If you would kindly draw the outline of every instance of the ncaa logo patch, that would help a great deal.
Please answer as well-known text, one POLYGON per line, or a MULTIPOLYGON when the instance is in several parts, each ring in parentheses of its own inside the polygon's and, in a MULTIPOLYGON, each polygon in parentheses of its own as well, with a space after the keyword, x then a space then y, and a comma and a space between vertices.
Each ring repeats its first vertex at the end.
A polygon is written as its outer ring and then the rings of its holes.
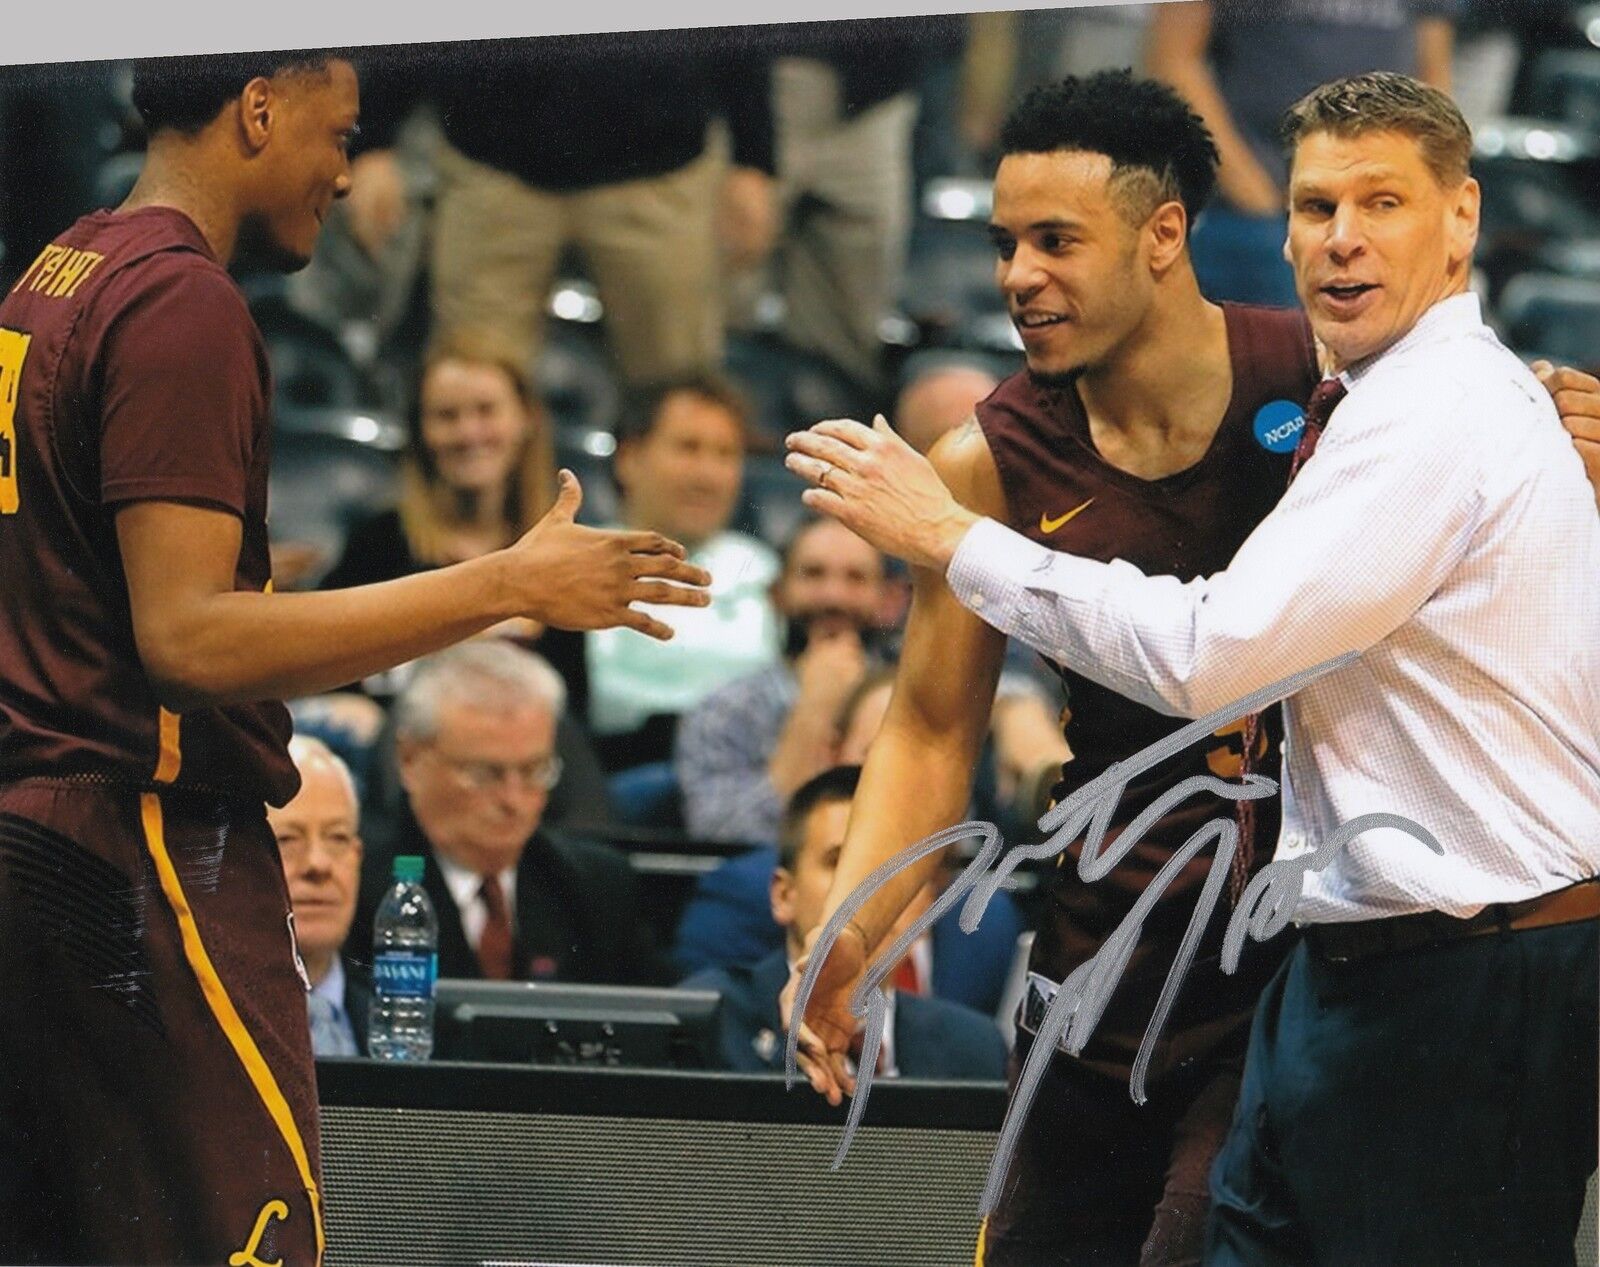
POLYGON ((1279 399, 1262 406, 1255 416, 1253 429, 1256 440, 1264 448, 1273 453, 1286 454, 1294 451, 1305 425, 1304 408, 1291 400, 1279 399))

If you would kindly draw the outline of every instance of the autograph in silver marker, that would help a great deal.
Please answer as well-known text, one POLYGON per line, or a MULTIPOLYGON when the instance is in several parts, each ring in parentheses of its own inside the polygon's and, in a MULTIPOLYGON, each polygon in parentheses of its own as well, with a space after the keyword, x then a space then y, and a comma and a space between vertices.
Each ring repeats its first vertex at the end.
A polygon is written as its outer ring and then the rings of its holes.
MULTIPOLYGON (((851 1014, 866 1023, 856 1088, 833 1167, 841 1165, 862 1119, 877 1063, 886 1006, 881 984, 917 938, 967 894, 959 922, 964 932, 975 931, 993 895, 1021 862, 1054 858, 1086 831, 1077 873, 1087 883, 1107 876, 1155 823, 1189 796, 1207 791, 1230 801, 1262 799, 1277 793, 1277 781, 1251 773, 1237 783, 1198 774, 1181 782, 1139 813, 1106 852, 1103 839, 1130 779, 1228 724, 1292 695, 1319 678, 1356 660, 1353 651, 1259 690, 1190 724, 1125 761, 1110 767, 1050 809, 1037 823, 1048 838, 1034 845, 1007 847, 994 823, 974 821, 955 825, 906 848, 865 878, 826 923, 811 954, 794 998, 793 1017, 802 1018, 826 958, 845 926, 882 885, 905 868, 961 839, 980 838, 980 851, 938 900, 882 953, 851 995, 851 1014)), ((1144 921, 1163 892, 1193 858, 1214 841, 1217 847, 1207 878, 1137 1054, 1129 1081, 1133 1100, 1145 1103, 1145 1076, 1155 1046, 1226 883, 1239 832, 1231 817, 1219 817, 1196 830, 1161 870, 1098 952, 1067 976, 1045 1012, 1004 1121, 980 1207, 980 1215, 993 1211, 1019 1134, 1047 1064, 1058 1045, 1075 1056, 1087 1045, 1137 944, 1144 921)), ((1294 916, 1307 872, 1323 870, 1352 839, 1367 831, 1389 828, 1406 832, 1439 856, 1445 850, 1431 833, 1402 815, 1364 814, 1340 826, 1311 854, 1267 864, 1247 885, 1225 931, 1220 967, 1234 973, 1247 935, 1262 943, 1283 930, 1294 916)), ((798 1023, 793 1023, 786 1045, 786 1079, 791 1089, 797 1074, 798 1023)))

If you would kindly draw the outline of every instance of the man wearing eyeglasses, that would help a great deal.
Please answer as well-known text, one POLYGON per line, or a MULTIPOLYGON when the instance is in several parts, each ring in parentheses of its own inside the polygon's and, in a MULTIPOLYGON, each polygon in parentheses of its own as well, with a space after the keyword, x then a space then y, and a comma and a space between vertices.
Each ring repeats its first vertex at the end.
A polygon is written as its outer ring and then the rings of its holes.
POLYGON ((382 895, 378 867, 394 854, 417 853, 428 859, 423 880, 439 916, 439 973, 440 977, 668 984, 672 978, 638 909, 634 879, 625 856, 611 848, 541 828, 550 793, 562 775, 555 749, 556 726, 565 705, 565 684, 543 658, 500 639, 485 639, 458 646, 425 660, 397 701, 395 719, 399 776, 407 798, 391 849, 372 859, 364 889, 364 912, 382 895))
POLYGON ((289 741, 289 754, 302 779, 299 793, 282 808, 267 808, 267 819, 277 841, 292 906, 296 944, 306 979, 312 1046, 316 1056, 354 1056, 366 1053, 366 1019, 371 996, 370 972, 342 955, 355 914, 362 856, 357 793, 347 765, 320 740, 299 734, 289 741))

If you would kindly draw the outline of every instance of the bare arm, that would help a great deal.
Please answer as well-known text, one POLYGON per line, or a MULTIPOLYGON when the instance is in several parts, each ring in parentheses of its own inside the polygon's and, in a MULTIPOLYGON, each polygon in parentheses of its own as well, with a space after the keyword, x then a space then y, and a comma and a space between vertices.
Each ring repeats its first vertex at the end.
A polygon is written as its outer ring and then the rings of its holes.
POLYGON ((1564 426, 1572 437, 1600 507, 1600 379, 1571 367, 1555 367, 1550 362, 1541 360, 1530 366, 1543 385, 1550 391, 1564 426))
POLYGON ((1283 210, 1283 195, 1239 131, 1211 71, 1207 54, 1214 20, 1212 0, 1191 0, 1185 3, 1166 3, 1156 7, 1146 36, 1145 59, 1147 73, 1173 86, 1202 118, 1213 135, 1221 161, 1218 172, 1219 187, 1230 203, 1247 213, 1265 215, 1283 210))
MULTIPOLYGON (((823 923, 870 872, 907 846, 961 820, 969 800, 973 768, 987 727, 1005 644, 1005 639, 956 603, 939 571, 918 568, 914 573, 914 597, 890 708, 865 764, 843 850, 823 914, 823 923)), ((829 956, 829 962, 812 995, 805 1022, 820 1041, 801 1061, 816 1088, 835 1102, 848 1084, 830 1072, 848 1047, 854 1023, 848 1012, 848 997, 861 968, 915 894, 938 869, 941 857, 932 855, 900 873, 863 908, 829 956)), ((956 497, 982 514, 1005 515, 1004 499, 988 445, 973 422, 941 438, 929 457, 956 497)), ((819 930, 812 929, 807 941, 808 950, 819 930)))
POLYGON ((786 800, 802 784, 834 763, 840 711, 849 695, 866 674, 866 655, 856 632, 849 631, 830 638, 814 639, 799 656, 795 669, 797 692, 795 703, 775 745, 767 766, 768 779, 781 800, 786 800))
POLYGON ((514 546, 450 568, 350 590, 284 594, 236 592, 232 585, 242 536, 241 522, 228 512, 172 502, 136 500, 119 508, 116 525, 140 656, 162 702, 174 711, 306 694, 335 687, 456 642, 508 617, 523 616, 570 629, 623 624, 660 638, 670 636, 670 628, 628 607, 634 601, 704 605, 704 591, 680 588, 656 577, 702 586, 710 578, 681 560, 682 549, 653 533, 600 533, 572 522, 580 499, 576 479, 564 473, 557 505, 514 546))
POLYGON ((1452 89, 1454 42, 1454 28, 1450 20, 1442 17, 1426 17, 1416 23, 1416 42, 1418 78, 1429 85, 1447 93, 1452 89))

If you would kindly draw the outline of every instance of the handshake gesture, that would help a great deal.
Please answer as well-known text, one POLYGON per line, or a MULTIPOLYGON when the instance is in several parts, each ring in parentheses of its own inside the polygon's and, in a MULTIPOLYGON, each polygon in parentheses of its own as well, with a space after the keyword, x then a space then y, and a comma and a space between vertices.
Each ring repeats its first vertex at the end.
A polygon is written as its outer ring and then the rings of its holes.
POLYGON ((568 469, 560 471, 557 499, 551 509, 506 553, 511 565, 510 584, 523 594, 519 609, 542 624, 570 630, 591 630, 622 626, 663 641, 672 638, 673 630, 662 621, 629 605, 636 602, 672 606, 705 607, 709 602, 709 573, 685 561, 685 547, 655 532, 598 530, 575 523, 582 498, 580 483, 568 469))

